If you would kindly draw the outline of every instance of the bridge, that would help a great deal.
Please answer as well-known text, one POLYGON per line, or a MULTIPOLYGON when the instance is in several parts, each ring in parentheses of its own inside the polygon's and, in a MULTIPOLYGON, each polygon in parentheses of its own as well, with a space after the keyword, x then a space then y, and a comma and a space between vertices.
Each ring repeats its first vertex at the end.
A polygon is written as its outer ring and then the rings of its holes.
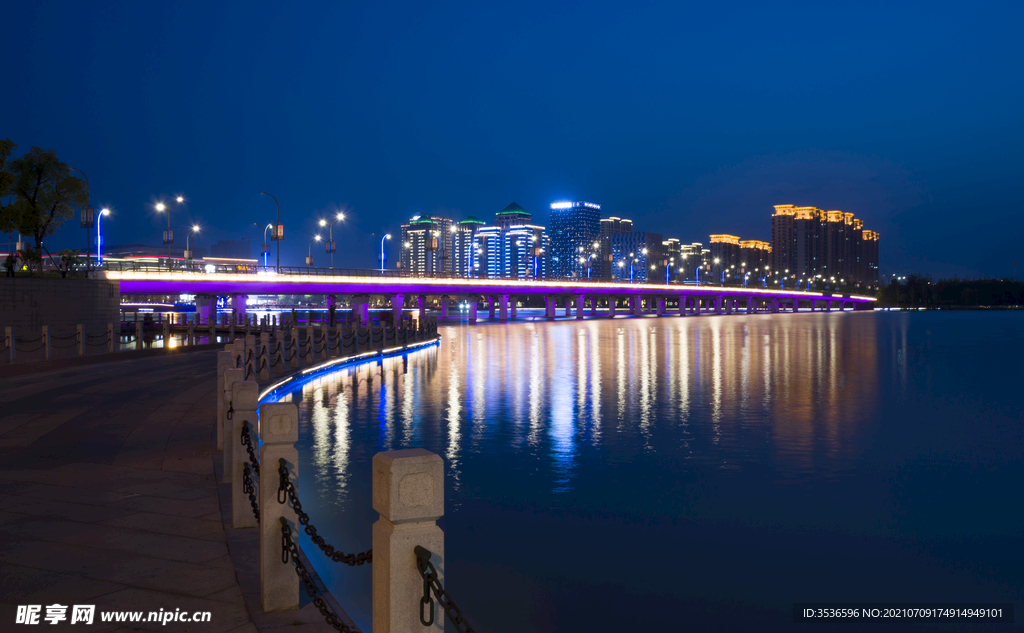
POLYGON ((428 297, 440 297, 441 317, 446 318, 450 299, 468 299, 470 323, 477 322, 479 301, 487 300, 490 319, 515 319, 517 298, 543 297, 547 319, 555 319, 560 302, 568 318, 574 306, 576 318, 582 319, 588 314, 596 317, 598 300, 607 303, 609 316, 614 318, 622 305, 624 314, 635 316, 676 314, 680 316, 712 314, 849 310, 873 309, 875 297, 791 290, 728 286, 636 283, 613 281, 504 279, 445 276, 415 276, 395 271, 299 268, 268 269, 239 266, 192 266, 120 265, 107 267, 98 274, 119 282, 121 294, 189 294, 197 296, 197 323, 207 323, 219 296, 232 296, 232 306, 241 318, 248 295, 310 294, 327 296, 330 304, 338 295, 351 297, 352 308, 364 323, 368 322, 370 297, 387 297, 396 317, 400 317, 407 298, 415 297, 421 319, 425 313, 428 297))

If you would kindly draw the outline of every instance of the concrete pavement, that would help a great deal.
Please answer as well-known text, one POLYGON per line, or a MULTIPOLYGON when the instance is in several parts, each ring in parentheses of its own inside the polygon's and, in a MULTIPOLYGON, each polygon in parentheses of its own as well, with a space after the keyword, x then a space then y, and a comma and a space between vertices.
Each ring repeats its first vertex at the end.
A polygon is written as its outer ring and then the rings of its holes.
POLYGON ((83 630, 91 632, 126 630, 226 632, 331 631, 307 598, 298 612, 263 614, 260 610, 256 530, 231 530, 226 485, 218 485, 214 440, 215 393, 214 389, 215 351, 111 362, 5 379, 0 387, 0 630, 33 630, 15 623, 17 605, 42 605, 42 617, 48 605, 97 605, 93 626, 69 625, 69 618, 55 627, 40 619, 46 630, 83 630), (99 622, 101 611, 160 611, 211 612, 208 623, 99 622))

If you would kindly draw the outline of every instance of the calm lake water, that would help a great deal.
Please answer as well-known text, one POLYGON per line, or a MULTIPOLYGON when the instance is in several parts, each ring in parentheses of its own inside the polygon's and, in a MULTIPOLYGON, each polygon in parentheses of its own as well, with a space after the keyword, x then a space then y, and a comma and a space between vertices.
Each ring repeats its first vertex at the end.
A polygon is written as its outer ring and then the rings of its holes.
MULTIPOLYGON (((627 318, 442 327, 440 347, 331 374, 296 387, 281 400, 298 402, 300 414, 300 496, 322 535, 346 551, 362 551, 371 546, 371 457, 378 451, 420 446, 444 456, 446 469, 446 587, 477 630, 493 632, 635 630, 773 630, 792 627, 793 602, 1021 602, 1024 597, 1024 459, 1021 389, 1024 313, 873 313, 867 312, 668 318, 627 318)), ((303 546, 340 603, 364 630, 370 630, 370 570, 329 563, 306 539, 303 546)))

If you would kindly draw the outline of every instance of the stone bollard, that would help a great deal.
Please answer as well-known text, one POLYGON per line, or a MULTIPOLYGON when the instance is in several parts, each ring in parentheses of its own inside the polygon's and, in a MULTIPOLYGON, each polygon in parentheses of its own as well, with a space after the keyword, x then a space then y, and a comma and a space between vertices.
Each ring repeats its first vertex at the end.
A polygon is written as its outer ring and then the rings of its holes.
POLYGON ((291 366, 294 370, 299 367, 299 355, 300 351, 299 340, 299 331, 297 327, 291 327, 291 366))
POLYGON ((165 349, 170 347, 170 325, 169 320, 164 320, 162 329, 163 331, 163 346, 165 349))
MULTIPOLYGON (((112 323, 107 323, 107 335, 108 353, 113 353, 114 349, 114 327, 112 323)), ((118 327, 120 330, 120 323, 118 327)))
MULTIPOLYGON (((444 514, 444 465, 440 456, 424 449, 417 448, 376 453, 373 458, 372 506, 381 515, 372 527, 372 545, 373 549, 372 582, 373 629, 374 633, 414 633, 426 629, 420 622, 420 600, 423 594, 423 581, 417 569, 416 546, 422 546, 432 553, 431 561, 438 570, 438 581, 444 582, 444 534, 435 521, 444 514)), ((435 603, 434 624, 430 630, 444 631, 444 611, 435 603)))
POLYGON ((330 345, 328 325, 322 322, 321 323, 320 328, 322 344, 321 359, 324 360, 328 359, 329 355, 329 349, 330 345))
POLYGON ((312 365, 315 359, 314 351, 315 343, 315 337, 313 325, 311 323, 312 316, 310 316, 310 321, 307 321, 306 332, 306 352, 304 355, 303 361, 308 365, 312 365))
POLYGON ((13 364, 16 360, 15 347, 15 328, 10 326, 4 327, 4 344, 6 349, 9 353, 9 363, 13 364))
POLYGON ((80 356, 84 355, 85 335, 84 328, 82 324, 76 325, 77 349, 77 355, 80 356))
POLYGON ((136 345, 135 349, 139 350, 143 349, 143 322, 136 319, 135 326, 135 333, 136 339, 135 341, 136 345))
POLYGON ((186 345, 191 346, 195 345, 194 323, 189 321, 188 326, 186 342, 186 345))
MULTIPOLYGON (((249 424, 249 435, 254 451, 258 450, 257 424, 258 384, 254 381, 233 382, 231 398, 235 408, 232 423, 232 437, 228 443, 233 447, 231 496, 232 502, 232 527, 236 529, 257 527, 257 522, 252 510, 247 493, 243 489, 243 465, 249 461, 248 448, 241 443, 242 428, 249 424)), ((264 476, 261 482, 273 482, 277 479, 269 472, 261 471, 264 476)), ((251 475, 255 480, 255 474, 250 464, 251 475)))
POLYGON ((260 423, 259 434, 262 445, 259 458, 261 465, 261 483, 259 487, 260 525, 260 561, 261 601, 264 612, 295 610, 299 605, 299 581, 292 563, 282 563, 282 529, 280 518, 284 517, 292 529, 292 538, 297 542, 299 529, 295 512, 290 503, 278 504, 279 477, 278 472, 281 458, 285 460, 293 485, 298 489, 298 454, 294 445, 298 438, 298 414, 296 405, 289 403, 268 403, 260 406, 260 423))
POLYGON ((234 357, 232 352, 226 351, 217 352, 217 371, 216 375, 217 383, 216 391, 217 401, 216 438, 216 444, 217 450, 223 450, 224 445, 223 430, 223 425, 221 422, 225 416, 226 405, 223 386, 224 375, 227 370, 234 367, 234 357))
POLYGON ((51 339, 49 330, 49 326, 43 324, 42 329, 42 340, 44 356, 44 359, 49 360, 51 357, 51 339))
POLYGON ((247 334, 244 339, 246 347, 246 352, 245 361, 246 359, 247 381, 249 376, 255 377, 256 373, 256 367, 258 367, 256 352, 256 338, 254 334, 247 334))
POLYGON ((261 360, 259 364, 259 376, 260 380, 269 380, 269 374, 270 353, 269 344, 269 333, 265 332, 261 332, 260 337, 260 354, 261 360))
POLYGON ((225 414, 220 423, 223 436, 223 483, 231 482, 233 472, 231 466, 233 451, 232 441, 238 442, 237 438, 230 437, 233 431, 234 404, 232 400, 232 386, 234 382, 240 382, 244 380, 244 369, 230 368, 224 372, 222 388, 223 392, 225 414))

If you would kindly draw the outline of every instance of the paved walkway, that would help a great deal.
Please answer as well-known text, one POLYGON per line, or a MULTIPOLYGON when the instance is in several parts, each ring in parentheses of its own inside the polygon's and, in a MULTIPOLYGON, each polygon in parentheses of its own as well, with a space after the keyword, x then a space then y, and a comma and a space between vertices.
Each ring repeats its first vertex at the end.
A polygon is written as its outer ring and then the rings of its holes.
POLYGON ((120 630, 229 632, 326 631, 321 615, 305 599, 299 612, 263 614, 259 607, 256 531, 227 528, 214 468, 215 352, 196 352, 191 354, 114 362, 7 379, 0 386, 0 631, 35 630, 15 624, 17 605, 47 605, 97 605, 93 626, 70 625, 68 620, 55 627, 40 619, 43 630, 70 630, 91 633, 120 630), (100 623, 100 611, 148 611, 212 612, 209 623, 158 622, 100 623))

